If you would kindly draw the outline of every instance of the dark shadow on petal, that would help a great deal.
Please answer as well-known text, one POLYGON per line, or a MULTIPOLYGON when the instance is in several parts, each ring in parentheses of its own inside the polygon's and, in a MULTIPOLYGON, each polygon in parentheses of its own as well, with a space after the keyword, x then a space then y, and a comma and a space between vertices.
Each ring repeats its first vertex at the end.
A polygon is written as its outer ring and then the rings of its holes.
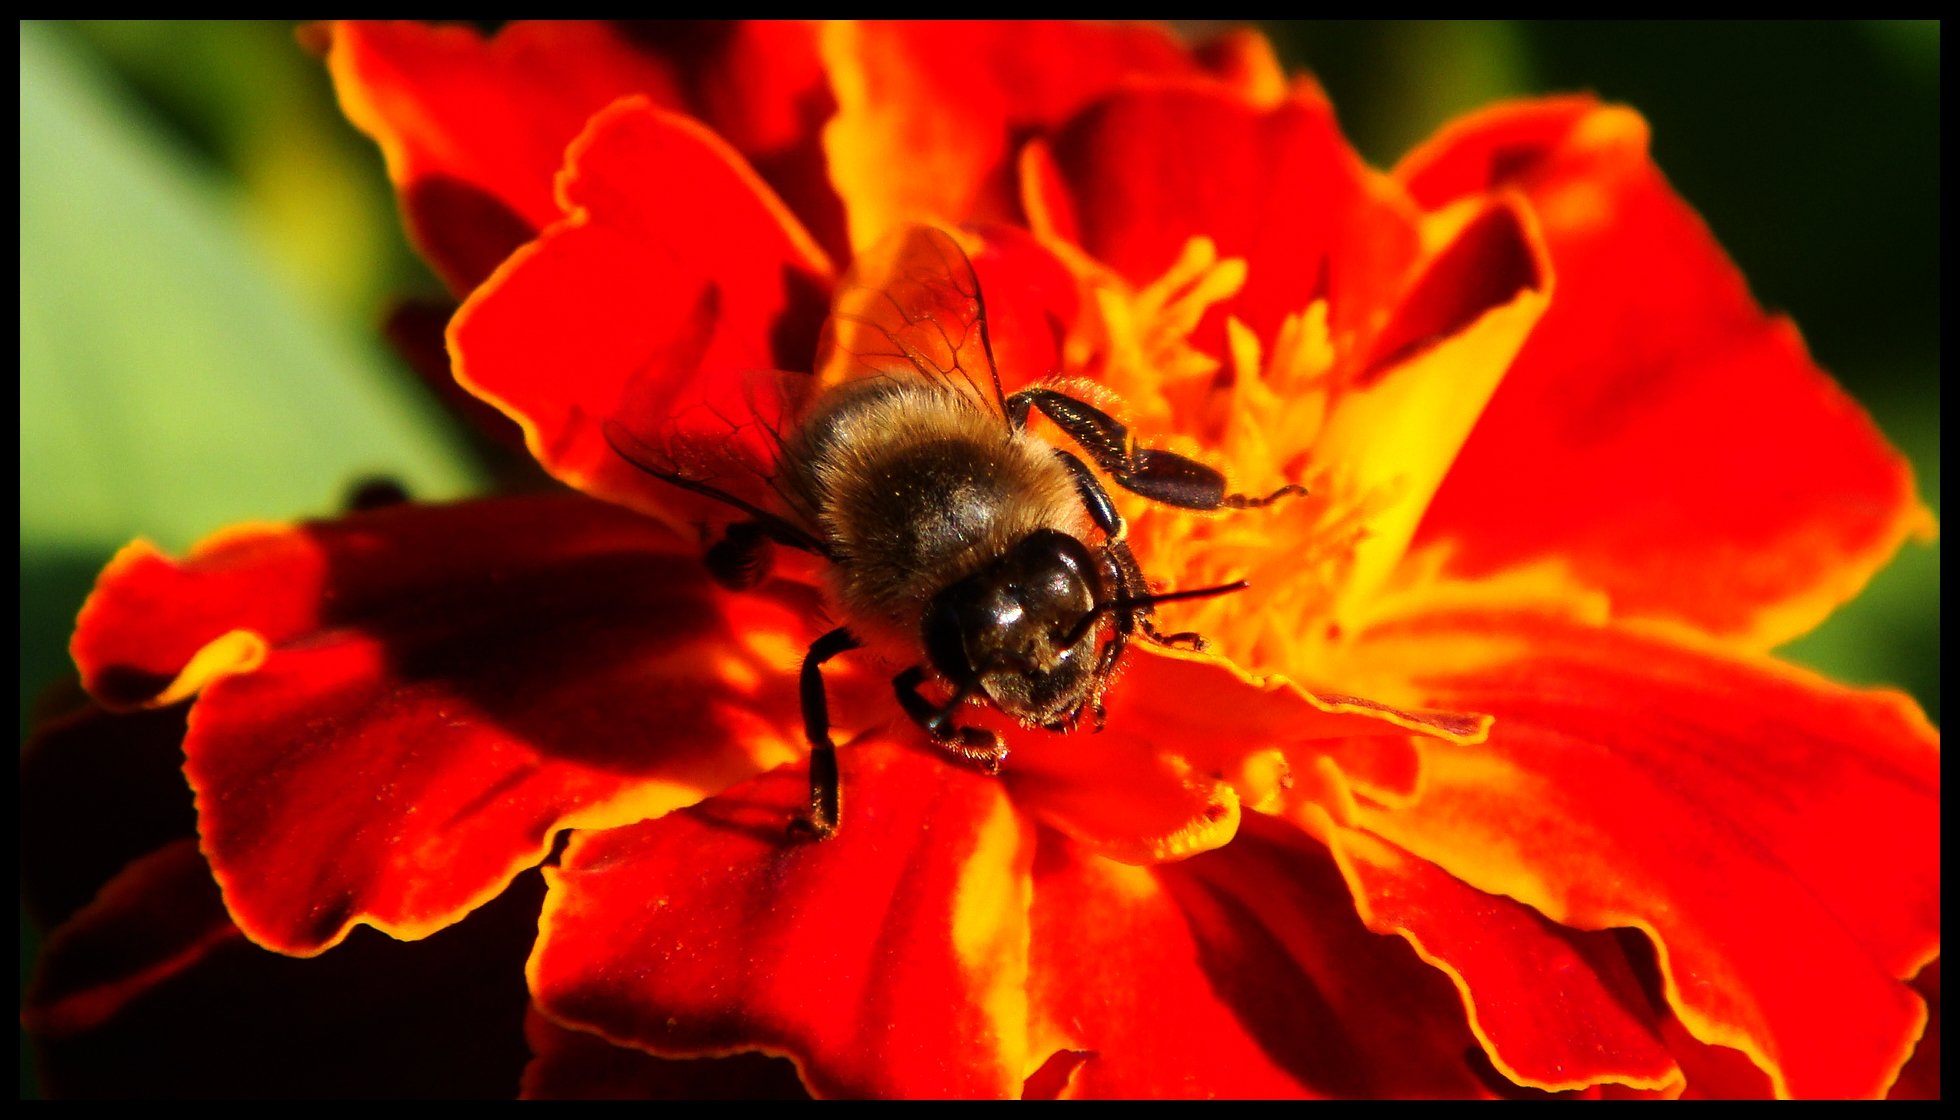
POLYGON ((770 346, 778 369, 802 372, 812 370, 816 359, 818 337, 829 311, 830 293, 825 280, 787 262, 781 269, 781 280, 786 296, 786 306, 770 329, 770 346))
POLYGON ((1355 911, 1345 880, 1327 850, 1288 824, 1249 812, 1234 843, 1159 872, 1161 880, 1183 908, 1216 992, 1267 1054, 1316 1095, 1350 1098, 1478 1096, 1480 1085, 1476 1070, 1462 1056, 1476 1047, 1459 994, 1443 973, 1422 960, 1403 938, 1369 932, 1355 911))
POLYGON ((108 713, 92 705, 41 724, 24 748, 20 765, 20 870, 24 913, 45 928, 67 919, 131 861, 175 839, 196 834, 192 798, 181 772, 181 748, 188 705, 122 715, 108 713))
POLYGON ((1941 962, 1935 959, 1911 983, 1912 989, 1926 1001, 1929 1015, 1927 1026, 1913 1055, 1908 1061, 1888 1096, 1892 1099, 1941 1099, 1941 962))
MULTIPOLYGON (((504 728, 543 754, 628 774, 663 765, 662 751, 711 754, 728 750, 736 737, 724 714, 675 694, 659 725, 642 728, 649 750, 635 750, 632 708, 652 701, 659 679, 633 668, 656 654, 663 633, 691 645, 729 626, 711 601, 701 562, 693 557, 623 551, 597 554, 499 577, 491 595, 482 583, 447 589, 420 588, 414 600, 395 603, 347 621, 388 641, 388 686, 400 693, 424 684, 467 703, 474 714, 504 728), (639 703, 597 707, 606 680, 617 684, 611 695, 637 698, 639 703), (541 689, 537 668, 548 659, 557 697, 541 689), (695 594, 677 594, 675 588, 699 588, 695 594)), ((794 667, 751 660, 748 668, 776 698, 773 708, 792 719, 796 710, 794 667)), ((778 583, 742 594, 750 596, 798 596, 802 606, 808 592, 778 583)), ((736 634, 711 644, 729 658, 743 657, 736 634)))
POLYGON ((725 1057, 690 1059, 663 1059, 633 1048, 614 1045, 599 1036, 558 1026, 534 1009, 527 1020, 526 1031, 534 1056, 524 1073, 521 1096, 528 1099, 626 1100, 809 1100, 793 1063, 784 1058, 749 1052, 725 1057))
POLYGON ((237 941, 130 1003, 119 1016, 95 1030, 40 1044, 41 1072, 49 1095, 101 1098, 507 1098, 515 1094, 528 1053, 522 1030, 528 996, 522 976, 543 895, 542 877, 533 871, 460 924, 419 942, 397 942, 370 929, 356 929, 344 945, 312 960, 295 960, 237 941))
MULTIPOLYGON (((737 834, 766 845, 790 846, 814 842, 809 836, 799 834, 794 830, 798 812, 808 812, 808 806, 791 806, 723 794, 702 802, 690 810, 701 823, 712 828, 737 834)), ((796 763, 793 769, 804 770, 804 764, 796 763)))
POLYGON ((516 249, 533 239, 538 231, 509 206, 475 185, 442 175, 428 175, 405 185, 402 202, 410 225, 423 252, 457 295, 466 294, 489 276, 516 249))
POLYGON ((1342 1026, 1340 1016, 1311 976, 1300 969, 1255 913, 1220 889, 1197 878, 1174 873, 1162 878, 1192 922, 1199 943, 1202 963, 1221 999, 1232 1007, 1238 1020, 1275 1062, 1312 1091, 1339 1099, 1373 1096, 1367 1064, 1342 1026))
MULTIPOLYGON (((534 479, 543 479, 524 447, 524 437, 517 423, 489 404, 465 390, 454 379, 446 341, 447 326, 457 307, 451 300, 404 299, 389 307, 382 324, 383 333, 393 349, 407 364, 420 381, 452 413, 462 418, 475 434, 498 449, 523 455, 534 479)), ((492 464, 499 468, 500 482, 510 481, 502 476, 509 470, 500 457, 492 464)))
POLYGON ((1517 1085, 1499 1072, 1481 1047, 1470 1047, 1465 1050, 1464 1062, 1493 1096, 1513 1100, 1540 1100, 1575 1099, 1587 1097, 1592 1091, 1588 1089, 1553 1092, 1517 1085))
POLYGON ((1498 202, 1470 221, 1452 244, 1441 252, 1412 286, 1373 345, 1371 356, 1355 379, 1357 385, 1366 386, 1394 366, 1471 326, 1482 314, 1512 301, 1521 292, 1541 290, 1546 281, 1518 215, 1509 205, 1498 202))
POLYGON ((1093 1051, 1059 1050, 1049 1057, 1025 1082, 1022 1096, 1024 1100, 1059 1100, 1068 1090, 1077 1069, 1094 1055, 1093 1051))

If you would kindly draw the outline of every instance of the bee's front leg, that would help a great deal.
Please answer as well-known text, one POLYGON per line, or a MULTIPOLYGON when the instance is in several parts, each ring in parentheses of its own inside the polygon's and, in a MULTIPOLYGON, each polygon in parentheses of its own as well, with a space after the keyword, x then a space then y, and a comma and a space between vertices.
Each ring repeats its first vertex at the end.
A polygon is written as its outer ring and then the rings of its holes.
POLYGON ((839 824, 839 775, 834 743, 831 738, 827 703, 821 671, 823 663, 842 653, 860 646, 861 642, 844 627, 823 634, 810 648, 803 662, 800 678, 800 697, 807 737, 811 745, 809 764, 810 780, 810 811, 808 816, 792 819, 791 830, 822 840, 834 834, 839 824))
POLYGON ((926 678, 923 668, 915 665, 898 674, 892 681, 897 699, 910 718, 929 733, 937 744, 956 758, 991 775, 998 774, 1009 750, 995 734, 984 729, 953 724, 951 717, 965 698, 963 694, 954 696, 944 707, 935 706, 917 691, 926 678))

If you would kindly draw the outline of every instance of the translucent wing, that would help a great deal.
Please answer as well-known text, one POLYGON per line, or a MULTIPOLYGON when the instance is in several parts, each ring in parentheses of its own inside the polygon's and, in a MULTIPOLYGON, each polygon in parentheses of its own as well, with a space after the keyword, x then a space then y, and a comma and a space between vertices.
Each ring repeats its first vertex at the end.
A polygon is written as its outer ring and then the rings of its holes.
POLYGON ((744 421, 721 417, 651 438, 638 434, 628 422, 615 418, 603 424, 604 439, 619 459, 641 473, 709 501, 695 508, 695 516, 705 523, 723 523, 743 514, 766 530, 769 538, 819 554, 830 554, 821 537, 804 526, 812 518, 776 486, 775 478, 784 439, 774 421, 757 414, 744 421), (787 517, 778 508, 795 511, 787 517))
MULTIPOLYGON (((790 423, 812 378, 773 370, 729 373, 725 362, 704 362, 710 333, 705 326, 696 339, 653 358, 623 389, 618 409, 601 424, 614 463, 604 468, 652 478, 695 498, 661 488, 650 511, 714 525, 746 517, 769 527, 773 538, 818 552, 824 551, 816 535, 780 512, 787 508, 775 483, 790 423)), ((711 325, 713 308, 711 301, 700 318, 711 325)))
POLYGON ((819 345, 817 373, 820 392, 864 378, 926 379, 958 393, 1005 418, 1005 404, 988 337, 985 307, 978 280, 965 252, 950 234, 932 227, 915 226, 898 231, 860 256, 839 288, 819 345))

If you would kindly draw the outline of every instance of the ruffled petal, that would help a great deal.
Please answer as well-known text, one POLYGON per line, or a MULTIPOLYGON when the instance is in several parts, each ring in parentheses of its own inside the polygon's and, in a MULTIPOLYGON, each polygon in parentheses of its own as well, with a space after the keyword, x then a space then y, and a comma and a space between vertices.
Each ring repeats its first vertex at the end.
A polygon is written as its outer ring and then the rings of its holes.
POLYGON ((1015 815, 998 782, 874 740, 841 749, 842 817, 838 834, 820 843, 792 834, 785 824, 809 803, 805 769, 789 766, 688 810, 643 825, 575 837, 555 872, 529 977, 540 1008, 551 1018, 663 1056, 712 1056, 751 1050, 788 1055, 816 1096, 1015 1096, 1032 1068, 1026 1043, 1027 907, 1033 829, 1015 815))
POLYGON ((479 905, 544 856, 556 829, 617 825, 684 805, 803 752, 793 727, 795 667, 815 595, 795 584, 738 596, 715 590, 694 552, 645 519, 580 497, 554 496, 442 507, 401 507, 300 529, 238 529, 204 544, 180 564, 133 545, 109 567, 83 613, 74 648, 92 688, 134 701, 130 681, 167 696, 202 688, 185 745, 204 846, 237 923, 258 943, 297 955, 320 952, 361 921, 403 938, 423 936, 479 905))
POLYGON ((1550 1091, 1571 1091, 1605 1083, 1678 1093, 1684 1079, 1660 1034, 1660 1021, 1612 934, 1564 929, 1511 899, 1485 894, 1369 834, 1330 823, 1324 828, 1365 922, 1373 931, 1400 934, 1426 959, 1443 969, 1462 991, 1472 1027, 1498 1071, 1520 1085, 1550 1091))
POLYGON ((685 111, 704 122, 744 157, 830 253, 847 257, 843 207, 830 181, 822 140, 823 127, 837 109, 818 49, 822 25, 814 21, 775 20, 626 22, 619 31, 645 50, 662 57, 678 76, 685 111))
POLYGON ((1508 895, 1577 930, 1638 927, 1657 944, 1667 999, 1696 1038, 1741 1050, 1769 1074, 1779 1095, 1868 1096, 1882 1094, 1912 1050, 1926 1017, 1922 1002, 1902 983, 1936 954, 1939 941, 1939 790, 1937 733, 1903 695, 1852 691, 1767 660, 1744 660, 1680 633, 1594 625, 1571 617, 1520 612, 1429 615, 1382 627, 1356 644, 1351 666, 1413 677, 1403 701, 1473 706, 1497 716, 1487 744, 1468 746, 1425 739, 1417 796, 1399 807, 1358 804, 1355 823, 1483 891, 1508 895))
POLYGON ((567 216, 511 260, 465 303, 451 327, 450 344, 458 380, 520 421, 533 454, 551 473, 585 491, 682 522, 716 507, 639 471, 609 443, 605 424, 616 422, 629 451, 640 446, 669 457, 712 456, 731 476, 718 483, 763 502, 768 494, 759 477, 775 448, 768 431, 785 406, 771 370, 809 371, 828 294, 830 265, 816 244, 736 152, 697 123, 631 99, 600 113, 570 150, 562 194, 567 216))
POLYGON ((1761 312, 1740 275, 1690 208, 1676 196, 1648 155, 1646 125, 1629 110, 1571 99, 1498 108, 1460 122, 1408 158, 1396 174, 1426 207, 1508 190, 1528 198, 1545 235, 1558 285, 1555 300, 1501 385, 1431 508, 1418 542, 1448 542, 1454 571, 1477 575, 1549 558, 1569 565, 1580 582, 1606 590, 1621 615, 1668 618, 1767 647, 1803 633, 1858 590, 1908 535, 1930 533, 1931 518, 1917 501, 1910 470, 1856 405, 1812 362, 1792 324, 1761 312))
POLYGON ((51 938, 34 990, 47 997, 61 987, 65 1000, 32 1006, 26 1024, 36 1035, 41 1089, 52 1096, 159 1099, 294 1098, 508 1097, 516 1088, 526 1055, 521 1020, 527 999, 519 966, 534 935, 543 882, 533 873, 466 921, 423 942, 405 943, 362 930, 336 951, 316 960, 298 961, 250 946, 226 920, 208 871, 189 840, 137 861, 85 911, 51 938), (75 1016, 93 999, 102 1015, 75 1016))
MULTIPOLYGON (((1039 22, 909 22, 834 23, 825 27, 820 47, 839 108, 823 134, 833 182, 845 202, 853 247, 864 249, 897 226, 914 222, 944 225, 1013 218, 1009 157, 1019 137, 1058 125, 1091 99, 1115 88, 1128 77, 1197 75, 1201 70, 1170 34, 1158 27, 1039 22)), ((1242 48, 1231 54, 1228 64, 1254 82, 1265 76, 1242 48)))
POLYGON ((1479 739, 1487 722, 1475 716, 1405 712, 1346 697, 1317 697, 1280 677, 1254 678, 1217 658, 1137 645, 1127 654, 1124 670, 1106 697, 1107 719, 1101 732, 1061 734, 1009 728, 1003 720, 978 720, 996 726, 1013 751, 1001 774, 1019 805, 1097 854, 1123 863, 1144 864, 1182 859, 1231 842, 1244 809, 1270 808, 1293 782, 1294 771, 1327 762, 1371 789, 1401 789, 1413 780, 1410 740, 1414 736, 1439 735, 1468 740, 1479 739))
POLYGON ((534 1057, 524 1071, 521 1094, 525 1099, 632 1100, 779 1100, 809 1099, 791 1062, 754 1052, 719 1058, 663 1059, 631 1047, 617 1046, 596 1035, 563 1027, 532 1008, 526 1014, 525 1033, 534 1057))
POLYGON ((459 298, 487 277, 507 256, 561 216, 553 185, 568 146, 598 110, 635 94, 705 122, 743 155, 833 249, 842 247, 842 210, 826 178, 818 134, 834 108, 816 51, 816 27, 799 21, 771 21, 644 25, 577 21, 517 22, 486 38, 467 27, 349 21, 332 25, 328 62, 345 113, 381 146, 416 245, 459 298))
POLYGON ((1221 257, 1244 259, 1247 267, 1243 290, 1213 309, 1195 340, 1206 352, 1224 356, 1224 317, 1234 315, 1262 338, 1274 338, 1286 316, 1302 312, 1315 298, 1327 297, 1331 331, 1341 341, 1369 339, 1382 325, 1382 311, 1394 305, 1420 253, 1416 210, 1399 185, 1368 169, 1343 139, 1326 98, 1309 87, 1268 108, 1218 88, 1131 89, 1092 106, 1051 138, 1051 161, 1061 189, 1042 191, 1038 175, 1028 189, 1040 198, 1028 204, 1031 216, 1049 214, 1047 234, 1069 238, 1137 286, 1155 280, 1171 268, 1194 237, 1210 238, 1221 257))
POLYGON ((552 21, 514 24, 490 39, 462 26, 435 27, 411 23, 347 22, 334 25, 328 61, 344 113, 380 145, 400 196, 406 224, 420 251, 459 297, 486 278, 511 253, 561 216, 552 184, 568 146, 593 114, 622 97, 640 93, 660 105, 681 108, 684 92, 670 65, 632 45, 604 23, 552 21))
POLYGON ((1253 813, 1233 845, 1182 863, 1147 870, 1109 863, 1047 835, 1035 868, 1031 997, 1037 1036, 1088 1054, 1068 1085, 1071 1095, 1121 1097, 1480 1096, 1488 1091, 1464 1056, 1477 1050, 1450 984, 1398 940, 1370 934, 1355 916, 1345 888, 1327 852, 1284 823, 1253 813))

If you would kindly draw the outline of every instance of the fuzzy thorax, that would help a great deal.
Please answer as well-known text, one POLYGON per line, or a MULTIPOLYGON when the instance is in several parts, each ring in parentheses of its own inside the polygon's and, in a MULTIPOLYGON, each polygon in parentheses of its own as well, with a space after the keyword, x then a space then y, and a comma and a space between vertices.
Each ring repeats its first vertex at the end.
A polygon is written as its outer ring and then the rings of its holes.
POLYGON ((1004 417, 968 396, 933 384, 870 379, 839 391, 802 426, 788 455, 789 482, 800 504, 812 512, 834 558, 826 577, 833 611, 872 647, 910 649, 899 656, 916 658, 924 609, 933 596, 1001 556, 1034 531, 1045 527, 1080 537, 1089 527, 1070 474, 1043 440, 1012 429, 1004 417))

